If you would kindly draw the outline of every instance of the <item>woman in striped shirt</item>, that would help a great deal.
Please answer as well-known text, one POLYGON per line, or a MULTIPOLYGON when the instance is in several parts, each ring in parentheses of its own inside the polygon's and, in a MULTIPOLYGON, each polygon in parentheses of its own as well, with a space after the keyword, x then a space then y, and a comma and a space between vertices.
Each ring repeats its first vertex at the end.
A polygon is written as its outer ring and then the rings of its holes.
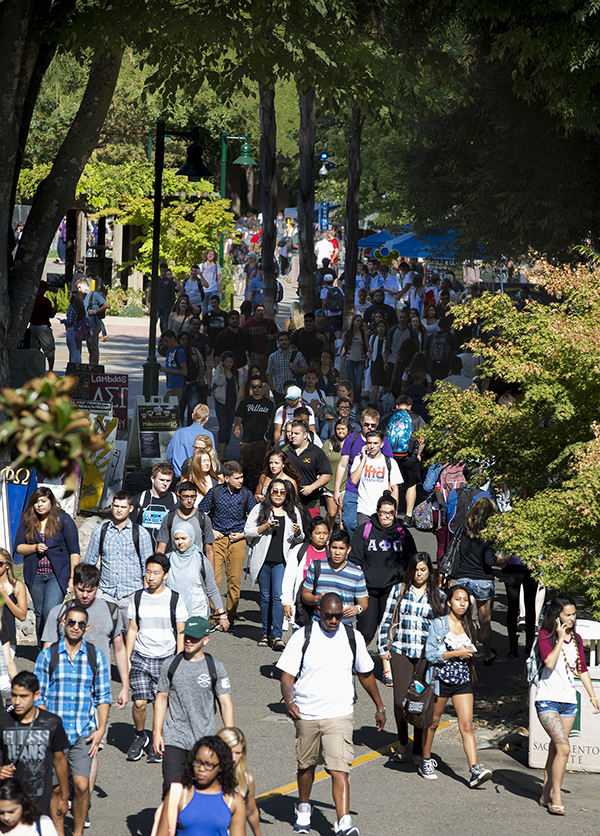
MULTIPOLYGON (((378 644, 379 654, 384 661, 390 661, 393 678, 394 712, 399 735, 399 747, 392 757, 398 763, 406 763, 408 743, 408 728, 403 712, 402 705, 415 670, 419 672, 419 678, 423 683, 427 664, 423 653, 428 633, 433 620, 445 613, 445 594, 437 587, 437 576, 433 568, 430 556, 424 552, 417 552, 410 557, 406 570, 404 582, 395 584, 389 593, 383 618, 379 627, 378 644)), ((413 760, 420 762, 422 755, 422 729, 414 728, 413 760)))

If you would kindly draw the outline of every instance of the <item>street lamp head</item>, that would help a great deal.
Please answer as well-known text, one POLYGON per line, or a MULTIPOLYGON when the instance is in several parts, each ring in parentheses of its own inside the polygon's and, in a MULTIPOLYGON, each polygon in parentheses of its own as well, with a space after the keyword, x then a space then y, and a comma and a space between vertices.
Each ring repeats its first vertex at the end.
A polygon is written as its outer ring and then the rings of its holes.
POLYGON ((203 148, 198 143, 194 142, 188 146, 186 163, 177 171, 177 175, 187 176, 189 182, 197 182, 203 179, 213 176, 212 173, 203 162, 203 148))
POLYGON ((248 141, 248 134, 246 134, 242 145, 240 150, 240 154, 234 162, 234 164, 245 166, 255 166, 256 164, 251 155, 251 150, 250 145, 248 141))
POLYGON ((325 161, 319 170, 319 176, 323 177, 327 177, 328 175, 328 170, 325 161))

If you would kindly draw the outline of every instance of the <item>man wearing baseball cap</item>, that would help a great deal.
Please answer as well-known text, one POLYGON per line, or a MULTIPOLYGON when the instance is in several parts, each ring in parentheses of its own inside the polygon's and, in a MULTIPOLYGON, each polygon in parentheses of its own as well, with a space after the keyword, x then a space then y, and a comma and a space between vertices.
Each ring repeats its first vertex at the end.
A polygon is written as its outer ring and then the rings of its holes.
POLYGON ((186 622, 183 630, 184 638, 184 652, 165 660, 160 673, 154 711, 153 736, 153 747, 156 753, 162 755, 163 789, 163 799, 173 782, 179 781, 188 753, 196 741, 202 737, 215 734, 215 709, 218 700, 224 727, 234 727, 234 717, 230 683, 222 662, 204 651, 209 640, 210 626, 209 621, 200 616, 191 616, 186 622))
POLYGON ((314 411, 301 400, 302 392, 299 386, 289 381, 285 391, 285 400, 283 405, 279 407, 275 413, 273 420, 273 446, 277 446, 279 442, 283 426, 294 417, 294 410, 299 406, 307 406, 309 413, 309 428, 312 432, 316 432, 314 411))

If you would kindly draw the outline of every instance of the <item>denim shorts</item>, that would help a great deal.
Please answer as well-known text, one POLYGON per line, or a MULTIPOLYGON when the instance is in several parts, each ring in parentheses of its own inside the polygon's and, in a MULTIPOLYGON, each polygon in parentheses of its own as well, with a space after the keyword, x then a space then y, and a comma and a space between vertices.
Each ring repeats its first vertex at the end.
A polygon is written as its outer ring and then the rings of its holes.
POLYGON ((463 578, 459 578, 452 581, 452 586, 460 585, 465 587, 470 594, 478 601, 484 602, 493 599, 495 594, 495 584, 494 580, 479 580, 463 578))
POLYGON ((562 717, 576 717, 578 708, 577 703, 562 703, 551 701, 543 700, 535 702, 535 707, 538 714, 550 712, 555 713, 562 717))

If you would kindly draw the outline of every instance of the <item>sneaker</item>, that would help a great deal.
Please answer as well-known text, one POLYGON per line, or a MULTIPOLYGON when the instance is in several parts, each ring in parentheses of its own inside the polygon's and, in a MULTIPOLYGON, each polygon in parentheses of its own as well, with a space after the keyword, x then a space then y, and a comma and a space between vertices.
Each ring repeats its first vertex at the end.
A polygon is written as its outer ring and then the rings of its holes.
POLYGON ((405 527, 414 527, 414 521, 412 515, 411 516, 405 515, 402 521, 402 525, 405 527))
POLYGON ((91 826, 89 810, 89 808, 85 818, 84 825, 83 824, 84 829, 90 828, 91 826))
POLYGON ((435 769, 438 765, 436 761, 432 758, 422 758, 421 763, 418 769, 418 774, 427 779, 432 780, 436 780, 438 776, 435 774, 435 769))
POLYGON ((350 815, 346 814, 336 823, 335 832, 340 836, 360 836, 360 832, 358 828, 352 824, 352 819, 350 815))
POLYGON ((126 759, 129 761, 136 761, 142 758, 145 749, 149 742, 145 733, 143 736, 136 736, 126 755, 126 759))
POLYGON ((310 803, 299 803, 295 808, 296 821, 293 829, 293 833, 298 834, 310 834, 311 826, 310 822, 312 809, 310 803))
POLYGON ((484 766, 478 764, 470 767, 470 780, 469 784, 472 789, 479 786, 483 783, 491 778, 492 774, 491 770, 484 766))
POLYGON ((158 754, 152 749, 147 756, 147 763, 153 764, 155 763, 157 764, 162 763, 163 759, 162 755, 158 754))

